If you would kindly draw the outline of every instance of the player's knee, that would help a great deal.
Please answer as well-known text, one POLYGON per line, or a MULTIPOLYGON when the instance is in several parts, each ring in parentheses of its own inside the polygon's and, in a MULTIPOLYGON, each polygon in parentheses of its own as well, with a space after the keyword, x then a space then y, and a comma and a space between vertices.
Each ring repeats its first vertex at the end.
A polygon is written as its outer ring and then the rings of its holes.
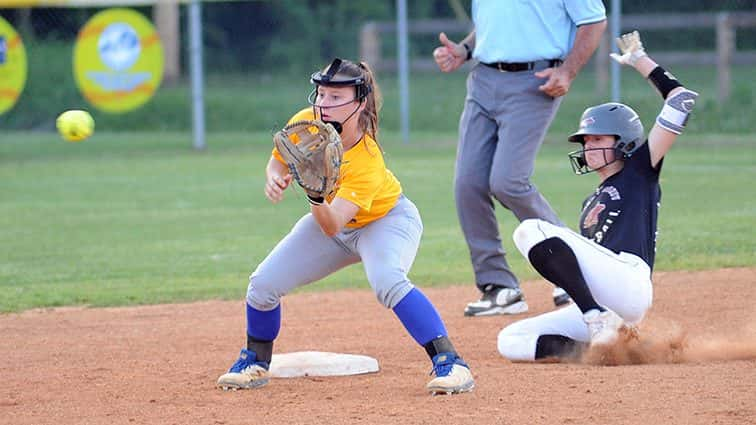
POLYGON ((278 305, 283 294, 276 290, 275 283, 267 279, 252 275, 250 279, 247 291, 246 299, 247 303, 258 310, 267 311, 278 305))
POLYGON ((457 199, 463 200, 467 197, 473 195, 479 196, 480 195, 488 196, 490 192, 489 183, 487 178, 477 178, 474 176, 459 175, 455 176, 454 183, 455 194, 457 199))
POLYGON ((403 282, 392 287, 387 289, 376 290, 376 298, 382 305, 389 309, 393 309, 411 289, 411 287, 407 282, 403 282))
POLYGON ((531 185, 527 181, 523 182, 504 178, 492 178, 489 183, 490 193, 504 206, 510 209, 520 204, 524 198, 529 195, 531 185))
POLYGON ((621 316, 624 321, 629 325, 633 326, 642 322, 651 305, 651 301, 649 300, 638 299, 636 302, 626 302, 625 304, 618 307, 614 311, 621 316))
POLYGON ((546 222, 540 219, 526 219, 520 223, 513 233, 513 240, 517 248, 527 259, 528 253, 533 246, 543 241, 547 237, 540 228, 541 224, 546 222))
POLYGON ((497 343, 498 350, 501 355, 511 361, 533 361, 535 358, 535 338, 529 335, 517 330, 515 326, 510 325, 501 330, 498 336, 497 343))
POLYGON ((412 288, 411 284, 405 275, 389 271, 384 271, 369 277, 371 285, 374 289, 375 295, 378 301, 387 308, 393 309, 412 288))

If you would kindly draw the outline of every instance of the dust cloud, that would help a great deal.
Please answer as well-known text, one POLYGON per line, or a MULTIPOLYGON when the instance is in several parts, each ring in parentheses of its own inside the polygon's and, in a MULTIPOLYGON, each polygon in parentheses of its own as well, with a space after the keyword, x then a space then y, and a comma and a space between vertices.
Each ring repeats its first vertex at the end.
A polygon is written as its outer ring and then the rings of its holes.
POLYGON ((593 347, 585 351, 580 358, 580 363, 601 365, 667 364, 756 359, 756 323, 749 321, 750 325, 727 334, 708 334, 683 328, 674 321, 658 319, 653 321, 642 323, 639 328, 623 330, 616 344, 605 347, 593 347))

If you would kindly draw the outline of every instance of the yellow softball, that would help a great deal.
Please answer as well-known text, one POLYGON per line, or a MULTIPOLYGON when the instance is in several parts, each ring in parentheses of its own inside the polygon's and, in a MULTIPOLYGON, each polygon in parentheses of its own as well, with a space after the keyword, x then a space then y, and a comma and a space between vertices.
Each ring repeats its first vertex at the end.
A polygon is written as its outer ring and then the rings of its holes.
POLYGON ((94 120, 88 112, 83 110, 69 110, 59 115, 56 121, 56 126, 59 133, 64 140, 71 142, 79 142, 91 136, 94 131, 94 120))

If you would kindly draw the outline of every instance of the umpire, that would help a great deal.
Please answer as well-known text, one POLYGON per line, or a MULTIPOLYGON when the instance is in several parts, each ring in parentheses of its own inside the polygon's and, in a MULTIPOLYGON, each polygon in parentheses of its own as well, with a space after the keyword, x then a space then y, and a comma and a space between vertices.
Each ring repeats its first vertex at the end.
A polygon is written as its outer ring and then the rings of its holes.
MULTIPOLYGON (((451 42, 443 32, 439 36, 442 45, 434 50, 434 58, 442 72, 453 72, 470 59, 478 60, 467 77, 467 94, 459 125, 459 138, 455 175, 455 195, 458 217, 469 248, 477 287, 483 294, 480 300, 468 304, 465 310, 467 316, 522 313, 528 309, 516 277, 507 263, 494 211, 494 198, 514 214, 519 221, 531 218, 539 218, 558 225, 563 225, 550 205, 531 182, 536 155, 543 141, 545 134, 573 80, 596 49, 606 25, 605 9, 601 0, 535 0, 507 2, 496 0, 472 0, 474 30, 459 43, 451 42)), ((570 301, 568 297, 559 287, 553 293, 556 306, 570 301)))

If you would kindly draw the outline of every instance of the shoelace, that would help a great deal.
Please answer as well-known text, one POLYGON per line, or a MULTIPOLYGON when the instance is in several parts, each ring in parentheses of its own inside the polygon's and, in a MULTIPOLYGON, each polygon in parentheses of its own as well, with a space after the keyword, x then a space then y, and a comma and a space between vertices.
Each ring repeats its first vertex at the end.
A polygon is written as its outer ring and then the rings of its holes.
POLYGON ((447 360, 436 363, 433 367, 429 375, 434 375, 434 371, 437 377, 442 377, 447 376, 450 374, 453 367, 456 359, 452 358, 447 358, 447 360))
POLYGON ((249 358, 242 358, 240 357, 232 366, 229 371, 235 373, 240 373, 249 366, 250 366, 254 363, 248 363, 249 358))
POLYGON ((250 358, 249 357, 245 358, 239 358, 232 366, 229 371, 233 373, 243 373, 249 368, 256 366, 267 371, 269 368, 269 364, 265 362, 250 362, 250 358))

